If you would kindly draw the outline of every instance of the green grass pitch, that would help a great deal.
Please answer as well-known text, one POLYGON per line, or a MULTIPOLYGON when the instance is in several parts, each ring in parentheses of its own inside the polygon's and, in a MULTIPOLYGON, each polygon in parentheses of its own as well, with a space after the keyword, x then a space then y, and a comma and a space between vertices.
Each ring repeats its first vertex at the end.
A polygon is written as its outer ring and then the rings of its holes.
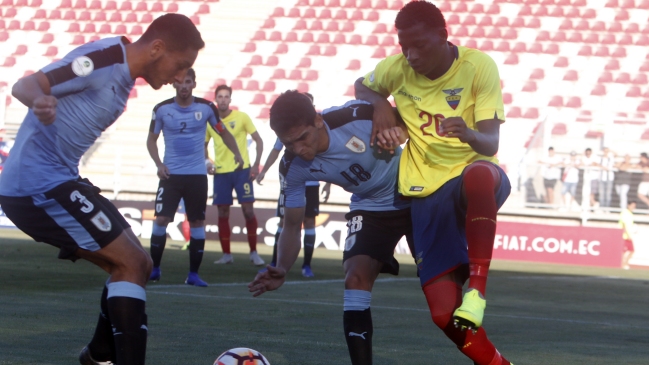
MULTIPOLYGON (((317 248, 312 267, 317 277, 305 280, 299 273, 302 257, 281 289, 253 299, 245 286, 258 271, 247 259, 247 244, 233 244, 235 264, 223 266, 214 265, 213 261, 220 257, 218 242, 208 242, 200 275, 211 285, 207 288, 190 287, 183 284, 188 268, 188 253, 178 249, 178 242, 168 242, 162 265, 162 281, 147 286, 149 333, 147 355, 147 364, 210 365, 221 352, 234 347, 251 347, 263 353, 273 365, 349 364, 342 326, 343 277, 340 253, 317 248)), ((525 364, 649 364, 649 271, 628 271, 494 261, 488 286, 485 328, 501 353, 518 365, 525 364)), ((0 231, 0 365, 55 364, 77 364, 77 353, 91 338, 98 313, 98 299, 107 275, 87 262, 72 263, 56 259, 57 251, 48 245, 33 242, 12 231, 0 231)), ((408 256, 398 256, 402 273, 399 277, 381 276, 373 291, 372 308, 374 323, 374 361, 376 365, 471 364, 433 324, 415 274, 415 268, 408 256)), ((259 244, 261 256, 269 262, 272 248, 259 244)))

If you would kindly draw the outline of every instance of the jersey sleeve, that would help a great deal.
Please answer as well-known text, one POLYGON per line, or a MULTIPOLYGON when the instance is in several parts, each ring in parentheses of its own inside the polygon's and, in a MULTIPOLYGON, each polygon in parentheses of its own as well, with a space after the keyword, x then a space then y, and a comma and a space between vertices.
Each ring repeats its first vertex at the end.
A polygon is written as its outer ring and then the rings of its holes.
POLYGON ((149 131, 154 134, 159 134, 161 131, 163 127, 163 123, 162 118, 158 117, 158 113, 157 112, 159 108, 158 104, 153 110, 152 115, 149 131))
POLYGON ((106 72, 104 68, 116 63, 122 63, 124 56, 121 44, 115 44, 109 47, 98 49, 94 42, 79 47, 67 54, 64 58, 41 69, 49 81, 52 96, 61 97, 71 94, 75 94, 95 86, 99 87, 104 84, 104 80, 110 73, 106 72))
MULTIPOLYGON (((210 129, 220 135, 224 131, 225 127, 221 121, 220 116, 216 107, 212 102, 208 104, 210 111, 208 117, 208 121, 210 129)), ((206 133, 206 142, 210 141, 209 140, 209 132, 206 133)))
POLYGON ((283 145, 279 139, 280 138, 277 138, 275 143, 273 147, 274 150, 280 151, 282 150, 284 146, 283 145))
POLYGON ((387 98, 393 91, 391 85, 392 85, 390 71, 392 62, 391 63, 389 57, 379 62, 374 70, 366 75, 364 78, 363 85, 378 93, 387 98))
POLYGON ((494 119, 505 121, 504 108, 500 83, 500 78, 497 66, 491 57, 484 54, 477 68, 473 88, 475 91, 475 103, 474 116, 476 123, 483 120, 494 119))
POLYGON ((299 167, 292 165, 296 156, 290 153, 285 153, 280 162, 279 172, 280 176, 280 181, 285 198, 285 208, 300 208, 306 206, 305 193, 305 178, 300 174, 299 167))
POLYGON ((247 114, 243 113, 244 119, 243 117, 244 122, 244 126, 247 133, 248 134, 252 134, 257 131, 257 130, 253 123, 251 119, 247 114))

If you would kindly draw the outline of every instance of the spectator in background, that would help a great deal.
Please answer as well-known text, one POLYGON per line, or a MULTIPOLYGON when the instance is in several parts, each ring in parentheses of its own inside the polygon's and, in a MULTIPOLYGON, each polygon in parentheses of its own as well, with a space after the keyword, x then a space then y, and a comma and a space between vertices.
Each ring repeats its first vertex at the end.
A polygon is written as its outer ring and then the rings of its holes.
POLYGON ((613 185, 615 174, 614 170, 615 162, 615 153, 611 151, 608 147, 603 147, 603 154, 600 163, 602 169, 601 171, 599 195, 599 201, 601 207, 610 207, 611 200, 612 196, 613 185))
POLYGON ((640 157, 640 161, 638 166, 642 171, 642 178, 641 182, 638 187, 638 194, 637 192, 638 197, 645 205, 649 206, 649 157, 647 153, 643 152, 640 157))
POLYGON ((634 252, 633 236, 634 230, 634 219, 633 212, 636 207, 636 201, 632 201, 628 203, 627 208, 621 212, 620 216, 619 225, 623 230, 623 238, 624 242, 623 246, 622 267, 623 269, 628 270, 630 269, 629 262, 634 252))
POLYGON ((561 169, 562 159, 558 156, 556 156, 553 147, 548 147, 548 156, 547 156, 538 162, 543 165, 542 170, 542 174, 544 182, 544 185, 546 192, 545 200, 547 204, 554 204, 554 189, 558 180, 561 178, 561 169))
POLYGON ((564 170, 562 178, 563 184, 562 190, 562 194, 564 201, 565 208, 569 210, 571 209, 575 200, 576 195, 576 191, 577 185, 579 181, 579 172, 580 162, 577 158, 577 155, 575 151, 572 151, 569 158, 566 159, 563 164, 564 170))
POLYGON ((592 155, 592 149, 587 147, 584 152, 584 156, 581 160, 581 164, 584 169, 584 184, 590 184, 590 206, 594 207, 598 204, 595 197, 598 193, 599 188, 600 172, 600 166, 598 157, 592 155))
POLYGON ((620 198, 620 207, 622 210, 626 209, 628 200, 628 196, 627 195, 630 188, 632 174, 629 170, 633 168, 633 164, 631 162, 631 156, 627 154, 624 156, 624 160, 620 162, 614 166, 618 169, 617 176, 615 187, 616 192, 620 198))

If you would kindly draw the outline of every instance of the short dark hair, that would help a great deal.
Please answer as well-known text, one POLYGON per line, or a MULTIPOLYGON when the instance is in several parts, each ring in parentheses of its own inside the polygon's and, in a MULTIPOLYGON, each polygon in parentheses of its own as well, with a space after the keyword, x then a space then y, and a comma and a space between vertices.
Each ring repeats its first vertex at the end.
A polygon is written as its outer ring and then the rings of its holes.
POLYGON ((419 23, 423 23, 432 28, 446 28, 446 22, 444 17, 440 10, 433 4, 427 1, 411 1, 402 8, 398 13, 395 20, 395 27, 402 30, 409 28, 419 23))
POLYGON ((193 68, 189 68, 186 75, 187 76, 191 77, 194 82, 196 81, 196 74, 194 69, 193 68))
POLYGON ((232 95, 232 88, 224 84, 223 85, 219 85, 214 92, 215 96, 217 95, 219 91, 223 90, 227 90, 229 93, 231 97, 232 95))
POLYGON ((302 93, 307 96, 311 101, 313 104, 314 102, 314 98, 312 94, 307 92, 302 93))
POLYGON ((278 134, 283 133, 296 126, 313 126, 316 115, 317 114, 311 100, 304 94, 296 90, 290 90, 281 94, 274 102, 270 109, 270 128, 278 134))
POLYGON ((637 201, 633 200, 630 200, 629 202, 628 200, 627 207, 631 205, 632 204, 636 204, 637 206, 637 201))
POLYGON ((160 39, 165 42, 169 50, 173 52, 178 51, 184 51, 189 48, 199 50, 206 47, 200 33, 190 19, 184 15, 175 13, 168 13, 156 18, 149 26, 140 39, 145 42, 150 42, 156 39, 160 39))
POLYGON ((592 149, 591 148, 587 148, 586 147, 585 152, 590 151, 592 152, 592 149))
POLYGON ((649 158, 648 154, 646 152, 642 152, 640 155, 640 156, 645 158, 649 158))
POLYGON ((553 150, 555 149, 551 146, 548 148, 548 151, 553 150))

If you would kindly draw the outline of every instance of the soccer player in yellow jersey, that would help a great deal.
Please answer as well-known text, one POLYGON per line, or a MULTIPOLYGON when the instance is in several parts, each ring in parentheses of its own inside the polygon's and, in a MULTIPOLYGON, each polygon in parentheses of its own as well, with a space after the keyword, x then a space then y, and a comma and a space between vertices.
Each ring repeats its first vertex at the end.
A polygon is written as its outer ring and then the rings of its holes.
POLYGON ((496 349, 481 326, 484 313, 486 280, 495 238, 497 211, 509 194, 511 185, 494 156, 498 149, 500 124, 505 122, 498 70, 493 60, 482 52, 449 43, 444 17, 436 6, 426 1, 413 1, 404 6, 396 17, 395 23, 402 53, 382 60, 372 72, 356 83, 356 98, 370 101, 375 106, 373 132, 382 148, 392 148, 410 137, 400 159, 399 190, 403 195, 412 197, 412 214, 415 251, 422 286, 434 321, 465 355, 477 364, 492 365, 510 364, 496 349), (398 110, 406 125, 398 128, 386 97, 393 95, 398 110), (462 285, 469 277, 468 291, 462 300, 462 285))
POLYGON ((247 233, 250 250, 250 260, 256 265, 261 265, 265 263, 259 256, 256 250, 258 224, 253 210, 254 194, 252 182, 259 173, 259 164, 263 149, 263 142, 249 116, 245 113, 230 108, 232 89, 226 85, 219 85, 215 92, 215 100, 222 123, 235 138, 243 161, 243 167, 235 162, 234 155, 223 142, 222 137, 214 131, 208 128, 205 141, 206 157, 208 153, 207 148, 210 139, 214 139, 215 162, 214 171, 213 204, 218 206, 218 222, 219 236, 224 257, 214 262, 218 264, 228 264, 233 262, 230 247, 230 230, 229 221, 230 207, 233 203, 232 190, 236 191, 238 201, 241 205, 246 224, 247 233), (256 158, 254 163, 250 166, 247 144, 248 134, 256 144, 256 158))

